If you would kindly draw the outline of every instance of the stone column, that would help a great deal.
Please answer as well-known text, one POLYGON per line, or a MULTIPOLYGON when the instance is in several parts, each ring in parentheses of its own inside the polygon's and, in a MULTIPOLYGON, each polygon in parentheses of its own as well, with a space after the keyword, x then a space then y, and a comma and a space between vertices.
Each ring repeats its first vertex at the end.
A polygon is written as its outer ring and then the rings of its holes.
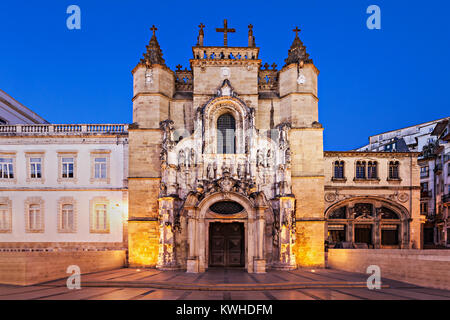
POLYGON ((160 230, 159 249, 157 268, 162 270, 175 269, 179 267, 176 262, 175 251, 175 236, 173 228, 174 226, 174 211, 176 208, 175 203, 175 199, 172 197, 165 197, 159 199, 159 226, 160 230))
POLYGON ((254 260, 254 273, 266 273, 266 261, 264 255, 264 241, 265 219, 265 207, 256 209, 256 219, 255 223, 256 234, 255 232, 256 240, 256 254, 254 260))
POLYGON ((197 236, 197 220, 194 216, 194 211, 189 209, 188 216, 188 228, 189 250, 189 255, 187 261, 187 273, 199 273, 199 268, 198 253, 196 249, 197 236))

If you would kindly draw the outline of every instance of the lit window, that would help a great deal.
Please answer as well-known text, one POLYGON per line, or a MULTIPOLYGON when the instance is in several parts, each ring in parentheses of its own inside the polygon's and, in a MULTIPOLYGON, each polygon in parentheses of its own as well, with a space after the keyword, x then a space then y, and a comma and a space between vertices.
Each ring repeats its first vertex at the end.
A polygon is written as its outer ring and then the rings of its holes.
POLYGON ((95 214, 93 224, 94 222, 94 229, 97 230, 101 231, 105 231, 108 229, 107 216, 107 205, 105 204, 98 204, 96 205, 95 206, 95 214))
POLYGON ((39 179, 42 177, 41 168, 41 158, 30 158, 30 178, 35 179, 39 179))
POLYGON ((106 179, 107 177, 107 159, 105 158, 95 158, 94 165, 94 173, 95 179, 106 179))
POLYGON ((9 213, 9 209, 7 204, 0 204, 0 231, 5 231, 10 230, 10 224, 9 213))
POLYGON ((40 230, 41 228, 41 209, 39 204, 31 204, 30 206, 29 204, 28 217, 28 225, 30 230, 40 230))
POLYGON ((12 179, 14 178, 13 163, 13 159, 9 158, 0 158, 0 178, 7 179, 12 179))
POLYGON ((74 158, 62 158, 62 178, 73 178, 74 176, 74 158))
POLYGON ((62 231, 63 230, 73 230, 74 222, 74 214, 73 205, 71 204, 65 204, 63 205, 62 205, 60 226, 62 231))

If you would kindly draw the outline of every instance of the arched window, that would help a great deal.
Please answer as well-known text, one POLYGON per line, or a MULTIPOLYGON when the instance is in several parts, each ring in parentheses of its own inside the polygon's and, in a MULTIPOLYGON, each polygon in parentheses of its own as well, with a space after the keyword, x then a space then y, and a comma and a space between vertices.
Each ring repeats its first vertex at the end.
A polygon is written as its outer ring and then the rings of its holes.
POLYGON ((356 179, 365 179, 366 177, 366 162, 364 161, 357 161, 356 164, 356 179))
POLYGON ((344 161, 335 161, 334 166, 334 178, 337 179, 344 179, 344 161))
POLYGON ((63 204, 62 207, 61 214, 60 229, 65 230, 72 230, 74 225, 73 205, 71 204, 63 204))
POLYGON ((227 113, 220 116, 217 121, 217 153, 222 154, 231 154, 236 153, 235 136, 236 126, 234 117, 231 114, 227 113))
POLYGON ((232 201, 219 201, 221 202, 217 202, 210 206, 210 210, 215 213, 222 214, 235 214, 240 212, 244 210, 244 209, 239 203, 232 201))
POLYGON ((368 179, 376 179, 378 178, 377 171, 377 162, 375 161, 369 161, 368 164, 368 179))
POLYGON ((346 219, 346 205, 335 210, 329 215, 329 219, 346 219))
POLYGON ((390 161, 389 164, 389 179, 399 179, 399 162, 397 161, 390 161))

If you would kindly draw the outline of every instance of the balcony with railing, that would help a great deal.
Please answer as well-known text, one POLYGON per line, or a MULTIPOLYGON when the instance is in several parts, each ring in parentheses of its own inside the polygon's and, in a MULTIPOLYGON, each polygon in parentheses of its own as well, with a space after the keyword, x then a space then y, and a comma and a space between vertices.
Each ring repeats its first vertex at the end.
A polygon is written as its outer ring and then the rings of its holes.
POLYGON ((422 199, 431 198, 432 195, 431 190, 421 190, 420 194, 420 198, 422 199))
POLYGON ((13 135, 58 134, 127 134, 128 130, 128 124, 38 124, 34 125, 24 124, 18 124, 16 125, 0 125, 0 135, 13 135))
POLYGON ((450 193, 443 195, 442 198, 442 203, 445 204, 450 204, 450 193))

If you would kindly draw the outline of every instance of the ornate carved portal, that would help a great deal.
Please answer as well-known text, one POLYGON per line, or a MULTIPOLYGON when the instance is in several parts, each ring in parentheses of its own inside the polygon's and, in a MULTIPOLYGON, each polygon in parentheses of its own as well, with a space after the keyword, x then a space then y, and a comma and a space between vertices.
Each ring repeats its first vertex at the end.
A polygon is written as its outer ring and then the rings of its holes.
POLYGON ((224 244, 224 257, 212 256, 210 245, 214 239, 210 232, 214 226, 239 226, 242 230, 242 263, 249 272, 265 272, 266 267, 289 269, 296 267, 292 248, 295 241, 295 197, 291 194, 289 133, 290 123, 284 123, 268 133, 257 131, 255 127, 255 111, 247 106, 236 94, 229 80, 225 80, 218 89, 216 97, 197 109, 193 134, 175 143, 174 139, 174 123, 170 119, 160 123, 163 136, 161 156, 161 180, 159 200, 159 214, 160 236, 158 268, 163 269, 184 268, 189 272, 203 272, 217 260, 224 259, 224 265, 231 263, 227 255, 231 254, 228 247, 224 244), (226 148, 218 147, 219 135, 218 119, 225 114, 233 119, 234 140, 225 139, 224 141, 234 141, 233 153, 221 152, 226 148))

